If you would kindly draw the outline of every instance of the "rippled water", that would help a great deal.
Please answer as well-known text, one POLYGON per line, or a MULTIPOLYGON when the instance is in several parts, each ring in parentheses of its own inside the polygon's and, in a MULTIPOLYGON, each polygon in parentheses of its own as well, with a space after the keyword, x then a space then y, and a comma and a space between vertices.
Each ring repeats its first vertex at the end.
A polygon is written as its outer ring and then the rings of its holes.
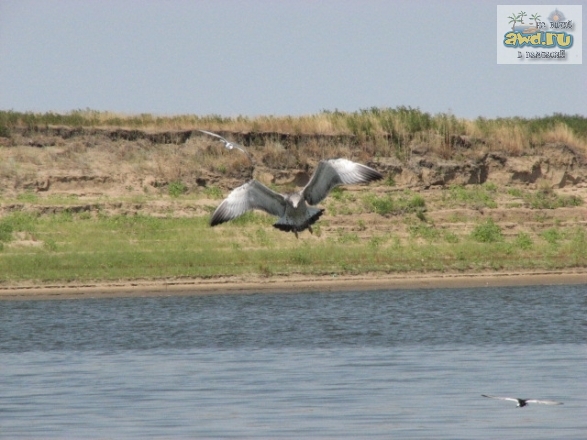
POLYGON ((587 438, 587 286, 535 287, 280 294, 224 295, 179 297, 0 302, 0 438, 151 438, 155 437, 312 438, 587 438), (564 406, 533 405, 517 409, 514 403, 481 398, 481 393, 564 400, 564 406))

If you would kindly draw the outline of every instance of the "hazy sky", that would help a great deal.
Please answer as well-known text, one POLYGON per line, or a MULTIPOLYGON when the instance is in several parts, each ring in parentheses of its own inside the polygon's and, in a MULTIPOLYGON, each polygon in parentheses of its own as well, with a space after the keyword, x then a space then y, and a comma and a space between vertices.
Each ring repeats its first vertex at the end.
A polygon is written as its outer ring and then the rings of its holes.
MULTIPOLYGON (((548 115, 556 112, 587 115, 587 58, 583 47, 583 65, 496 65, 496 5, 504 1, 493 1, 257 0, 133 0, 0 0, 0 110, 65 112, 85 108, 126 113, 183 114, 237 116, 313 114, 325 110, 353 111, 371 107, 412 106, 430 113, 449 112, 463 118, 520 116, 527 117, 548 115)), ((515 4, 553 4, 549 2, 519 2, 515 4)), ((583 6, 583 23, 587 12, 583 6)))

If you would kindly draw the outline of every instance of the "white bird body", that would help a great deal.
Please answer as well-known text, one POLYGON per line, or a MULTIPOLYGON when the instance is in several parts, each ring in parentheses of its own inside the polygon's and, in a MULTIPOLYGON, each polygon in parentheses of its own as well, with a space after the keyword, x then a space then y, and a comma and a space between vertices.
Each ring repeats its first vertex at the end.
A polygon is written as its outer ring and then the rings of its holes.
POLYGON ((509 397, 505 397, 486 395, 482 394, 483 398, 484 397, 501 400, 512 401, 517 403, 516 407, 525 407, 530 403, 534 403, 550 405, 561 405, 564 403, 551 400, 528 399, 524 399, 509 397))
POLYGON ((309 182, 302 190, 296 193, 285 195, 275 192, 256 180, 251 180, 233 190, 214 212, 211 219, 211 226, 215 226, 235 218, 252 209, 262 210, 280 218, 273 226, 281 230, 294 232, 297 238, 299 232, 308 229, 312 232, 311 225, 318 220, 324 210, 319 208, 311 207, 325 198, 333 187, 343 184, 355 184, 368 182, 381 179, 382 175, 372 168, 344 159, 333 159, 321 161, 309 182))

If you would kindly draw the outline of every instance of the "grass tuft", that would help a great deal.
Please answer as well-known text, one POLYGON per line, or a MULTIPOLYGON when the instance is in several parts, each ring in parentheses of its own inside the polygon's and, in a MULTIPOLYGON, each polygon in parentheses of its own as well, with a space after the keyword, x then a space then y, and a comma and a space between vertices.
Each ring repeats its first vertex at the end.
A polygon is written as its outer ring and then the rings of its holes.
POLYGON ((486 221, 477 225, 471 234, 471 238, 477 242, 486 243, 492 243, 502 241, 503 237, 502 234, 501 227, 497 224, 491 219, 487 219, 486 221))
POLYGON ((179 181, 174 181, 169 184, 168 189, 169 195, 172 197, 178 197, 183 194, 187 191, 187 187, 186 186, 183 182, 179 181))

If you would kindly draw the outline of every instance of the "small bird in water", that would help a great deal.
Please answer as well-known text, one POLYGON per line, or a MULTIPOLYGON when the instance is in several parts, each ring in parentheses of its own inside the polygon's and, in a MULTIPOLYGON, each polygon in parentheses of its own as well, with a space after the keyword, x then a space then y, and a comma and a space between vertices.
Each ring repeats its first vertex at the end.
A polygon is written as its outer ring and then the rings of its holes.
POLYGON ((275 192, 256 180, 251 180, 232 191, 228 196, 217 208, 213 214, 210 223, 212 227, 233 219, 252 209, 258 209, 280 218, 273 226, 281 230, 294 232, 297 239, 299 232, 307 229, 312 233, 312 226, 325 210, 308 206, 315 205, 324 199, 334 187, 344 184, 353 184, 364 183, 378 180, 383 177, 379 172, 369 167, 343 158, 321 161, 307 185, 301 190, 295 193, 286 195, 275 192))
POLYGON ((235 148, 246 154, 249 159, 250 160, 252 165, 254 165, 254 161, 252 157, 248 151, 243 147, 238 144, 231 142, 217 134, 208 131, 202 130, 197 130, 201 132, 217 138, 222 142, 224 143, 225 147, 229 150, 231 150, 235 148))
POLYGON ((531 403, 535 403, 551 405, 561 405, 564 403, 550 400, 524 399, 509 397, 503 397, 487 395, 482 394, 483 397, 491 398, 494 399, 512 401, 517 402, 517 407, 524 407, 531 403))

